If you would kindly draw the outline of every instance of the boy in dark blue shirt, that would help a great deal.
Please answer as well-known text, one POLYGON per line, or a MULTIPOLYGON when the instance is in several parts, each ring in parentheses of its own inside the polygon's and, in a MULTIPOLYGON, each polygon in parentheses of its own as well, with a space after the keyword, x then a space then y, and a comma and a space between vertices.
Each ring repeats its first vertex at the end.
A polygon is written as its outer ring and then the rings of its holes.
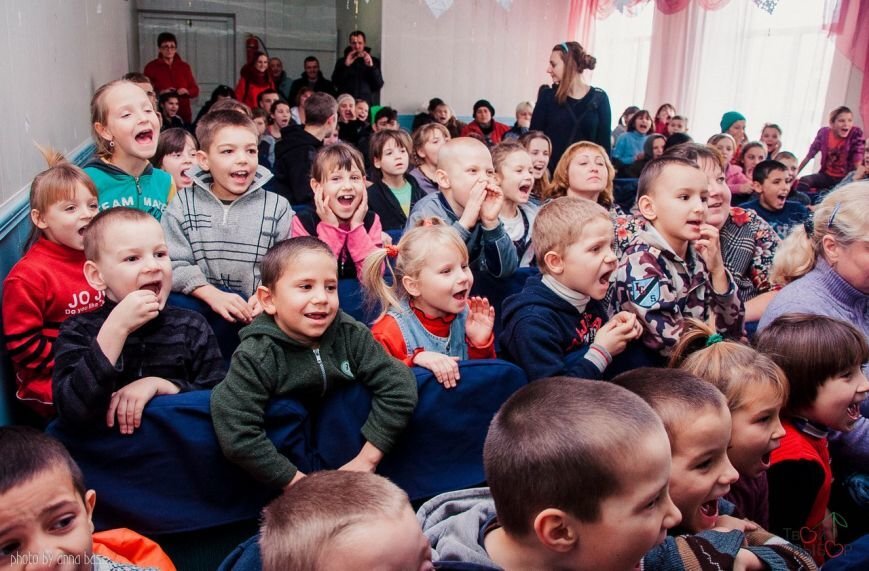
POLYGON ((532 381, 546 377, 562 375, 599 380, 614 356, 622 352, 630 341, 638 338, 643 330, 635 315, 627 312, 618 313, 608 321, 606 309, 601 302, 609 290, 611 277, 617 268, 617 259, 612 250, 612 224, 607 211, 589 200, 572 197, 561 197, 546 204, 540 209, 532 231, 532 241, 542 276, 529 278, 521 292, 507 298, 503 306, 504 329, 501 338, 501 357, 518 364, 532 381))
POLYGON ((788 174, 786 165, 776 160, 766 160, 759 163, 754 169, 752 186, 757 197, 741 205, 745 208, 755 210, 760 217, 767 221, 782 240, 789 234, 792 228, 805 222, 811 214, 804 205, 796 201, 787 200, 790 189, 787 179, 788 174))

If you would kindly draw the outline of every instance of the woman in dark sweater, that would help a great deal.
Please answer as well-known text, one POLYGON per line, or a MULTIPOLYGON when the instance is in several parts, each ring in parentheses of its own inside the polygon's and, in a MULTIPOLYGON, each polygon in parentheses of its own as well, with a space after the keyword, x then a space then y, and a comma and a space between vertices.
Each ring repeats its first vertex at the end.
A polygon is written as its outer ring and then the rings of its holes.
POLYGON ((589 86, 582 78, 582 73, 595 67, 596 59, 589 54, 576 42, 568 42, 555 45, 550 57, 548 71, 555 85, 541 90, 531 119, 531 129, 543 131, 553 141, 549 167, 552 173, 564 151, 573 143, 584 140, 598 143, 609 154, 611 150, 611 109, 607 94, 602 89, 589 86))

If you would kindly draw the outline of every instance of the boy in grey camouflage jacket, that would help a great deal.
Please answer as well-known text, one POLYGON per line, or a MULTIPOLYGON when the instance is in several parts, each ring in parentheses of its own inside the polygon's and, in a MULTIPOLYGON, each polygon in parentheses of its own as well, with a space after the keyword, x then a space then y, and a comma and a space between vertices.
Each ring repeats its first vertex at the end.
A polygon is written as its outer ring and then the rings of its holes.
POLYGON ((644 169, 638 183, 637 205, 641 214, 648 222, 646 229, 638 234, 625 251, 618 268, 616 282, 616 301, 622 309, 636 314, 645 329, 641 338, 645 347, 664 358, 679 339, 685 317, 692 317, 706 321, 714 314, 714 326, 719 333, 735 338, 741 337, 745 310, 738 296, 735 282, 724 266, 717 229, 705 222, 707 208, 708 184, 705 173, 693 162, 681 158, 664 157, 651 161, 644 169))

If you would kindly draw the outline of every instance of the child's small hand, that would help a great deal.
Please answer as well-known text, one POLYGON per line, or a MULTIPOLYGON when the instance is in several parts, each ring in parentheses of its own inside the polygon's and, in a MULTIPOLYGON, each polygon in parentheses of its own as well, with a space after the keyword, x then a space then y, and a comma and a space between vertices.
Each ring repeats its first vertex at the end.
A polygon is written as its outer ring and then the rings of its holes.
POLYGON ((631 315, 632 319, 622 315, 627 312, 621 312, 608 321, 595 335, 594 342, 602 346, 613 356, 617 355, 624 351, 628 342, 637 338, 637 324, 635 316, 631 315))
POLYGON ((480 218, 484 228, 489 229, 495 229, 500 223, 499 216, 503 205, 504 197, 501 188, 493 183, 489 183, 486 187, 480 211, 480 218))
POLYGON ((332 226, 338 227, 340 222, 337 217, 328 205, 322 190, 318 191, 314 190, 314 197, 316 212, 321 221, 332 226))
POLYGON ((701 236, 695 243, 695 249, 705 262, 710 272, 714 272, 719 269, 724 267, 720 246, 719 232, 717 228, 709 224, 704 223, 700 227, 701 236))
POLYGON ((726 515, 720 515, 717 519, 715 529, 718 529, 727 531, 734 530, 745 532, 757 531, 759 527, 757 524, 749 520, 726 515))
POLYGON ((729 289, 729 283, 722 256, 718 229, 711 225, 703 223, 700 228, 701 236, 695 243, 695 249, 700 257, 704 260, 710 274, 713 289, 717 292, 724 293, 729 289))
POLYGON ((469 231, 475 226, 480 218, 481 209, 486 193, 486 186, 489 182, 485 179, 479 179, 473 186, 470 192, 462 214, 458 222, 469 231))
POLYGON ((367 191, 362 191, 362 199, 351 218, 350 225, 350 229, 352 230, 364 224, 365 218, 368 212, 368 195, 367 191))
POLYGON ((366 441, 359 453, 351 460, 338 470, 347 471, 374 472, 385 454, 372 444, 366 441))
POLYGON ((135 290, 124 297, 112 311, 109 318, 128 335, 159 315, 159 300, 156 294, 148 290, 135 290))
POLYGON ((413 360, 413 364, 428 369, 432 371, 437 381, 447 389, 453 388, 457 385, 460 375, 458 364, 459 357, 452 357, 439 353, 431 351, 424 351, 417 354, 413 360))
POLYGON ((251 309, 247 302, 240 296, 234 293, 226 292, 220 290, 216 288, 212 288, 213 290, 202 299, 210 306, 212 310, 223 318, 231 323, 235 323, 239 321, 249 324, 253 317, 251 309))
POLYGON ((250 309, 252 318, 257 316, 263 312, 263 308, 259 301, 258 296, 254 293, 248 300, 248 306, 250 309))
POLYGON ((768 567, 753 553, 745 549, 740 549, 738 552, 734 562, 733 571, 762 571, 768 567))
POLYGON ((144 377, 125 386, 113 393, 109 405, 106 418, 108 427, 113 428, 116 416, 121 434, 132 434, 141 424, 142 413, 145 406, 154 396, 161 395, 175 394, 179 393, 179 387, 165 379, 157 377, 144 377))
POLYGON ((471 297, 468 302, 469 312, 466 321, 465 332, 468 339, 474 346, 479 347, 485 346, 489 341, 491 337, 495 319, 495 309, 490 304, 487 298, 477 297, 471 297))

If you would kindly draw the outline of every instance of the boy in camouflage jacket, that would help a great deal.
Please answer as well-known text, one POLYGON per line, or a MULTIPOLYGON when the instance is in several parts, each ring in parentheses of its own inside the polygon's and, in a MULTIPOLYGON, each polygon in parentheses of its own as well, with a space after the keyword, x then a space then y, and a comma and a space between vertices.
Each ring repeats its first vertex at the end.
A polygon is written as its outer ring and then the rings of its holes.
POLYGON ((622 309, 636 314, 644 329, 641 339, 645 347, 663 359, 679 338, 685 318, 692 317, 706 321, 714 314, 714 325, 719 333, 738 339, 742 334, 744 308, 738 297, 736 283, 723 265, 717 229, 705 222, 707 208, 708 184, 704 173, 695 163, 679 158, 663 157, 650 162, 643 171, 638 184, 637 205, 641 214, 648 222, 646 229, 638 234, 625 251, 619 265, 616 281, 616 300, 622 309))

